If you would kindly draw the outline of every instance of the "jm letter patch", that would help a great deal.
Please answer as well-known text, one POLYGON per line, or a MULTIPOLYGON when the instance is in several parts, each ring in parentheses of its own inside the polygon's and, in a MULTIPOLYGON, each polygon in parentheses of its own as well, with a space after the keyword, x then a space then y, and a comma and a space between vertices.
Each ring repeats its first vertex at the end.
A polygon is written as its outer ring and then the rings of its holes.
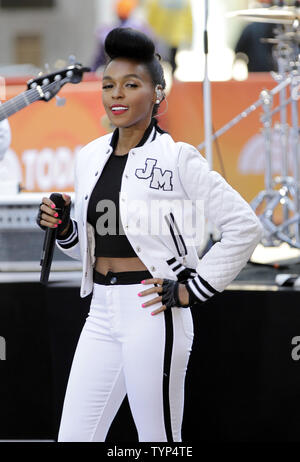
POLYGON ((166 170, 164 171, 160 168, 155 166, 157 163, 157 159, 147 158, 145 161, 145 166, 143 169, 139 168, 135 172, 136 177, 140 179, 147 179, 151 178, 150 188, 157 189, 161 188, 165 191, 173 191, 172 178, 173 174, 171 170, 166 170))

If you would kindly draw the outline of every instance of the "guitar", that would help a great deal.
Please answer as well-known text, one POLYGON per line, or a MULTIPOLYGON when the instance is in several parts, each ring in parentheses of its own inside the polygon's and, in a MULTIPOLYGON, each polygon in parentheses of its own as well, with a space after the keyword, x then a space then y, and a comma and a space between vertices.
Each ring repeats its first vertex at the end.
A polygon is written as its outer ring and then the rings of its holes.
POLYGON ((66 83, 71 83, 75 84, 81 82, 84 72, 89 72, 91 68, 85 67, 78 63, 76 63, 58 71, 40 76, 34 79, 30 79, 27 83, 28 90, 16 96, 0 105, 0 121, 4 120, 34 102, 41 100, 48 101, 52 99, 66 83))

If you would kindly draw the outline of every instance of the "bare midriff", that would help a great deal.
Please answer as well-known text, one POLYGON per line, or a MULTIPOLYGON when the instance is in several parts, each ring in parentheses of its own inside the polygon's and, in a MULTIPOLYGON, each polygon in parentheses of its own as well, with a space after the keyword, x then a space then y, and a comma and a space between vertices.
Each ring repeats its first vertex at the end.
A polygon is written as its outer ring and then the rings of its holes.
POLYGON ((121 258, 101 257, 96 257, 96 263, 95 267, 96 271, 102 274, 106 275, 108 271, 116 272, 135 271, 140 271, 147 270, 147 267, 143 263, 138 257, 121 258))

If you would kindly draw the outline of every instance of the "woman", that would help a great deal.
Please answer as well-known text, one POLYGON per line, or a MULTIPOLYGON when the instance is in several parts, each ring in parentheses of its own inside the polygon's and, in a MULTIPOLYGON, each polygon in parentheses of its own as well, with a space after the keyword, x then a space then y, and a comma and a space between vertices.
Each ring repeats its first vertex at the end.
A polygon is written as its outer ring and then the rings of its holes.
POLYGON ((193 326, 190 305, 196 308, 216 293, 222 291, 244 266, 261 237, 261 227, 257 218, 246 202, 215 172, 210 172, 207 163, 195 148, 184 143, 177 143, 157 125, 154 115, 164 97, 165 82, 161 65, 155 53, 153 44, 147 36, 131 29, 117 28, 110 32, 105 43, 109 61, 104 71, 102 96, 105 109, 111 122, 116 128, 113 133, 94 140, 82 149, 76 161, 75 176, 75 219, 69 219, 70 198, 64 194, 66 206, 62 221, 57 216, 54 203, 44 197, 40 210, 39 224, 43 227, 58 227, 58 247, 69 256, 83 260, 81 298, 93 293, 89 314, 81 334, 73 361, 66 394, 58 441, 104 441, 111 423, 126 393, 137 429, 140 441, 181 441, 181 428, 184 400, 184 381, 193 339, 193 326), (200 261, 197 252, 196 242, 198 229, 184 229, 188 220, 202 217, 202 211, 206 218, 220 228, 222 237, 200 261), (162 212, 163 221, 157 212, 162 212))

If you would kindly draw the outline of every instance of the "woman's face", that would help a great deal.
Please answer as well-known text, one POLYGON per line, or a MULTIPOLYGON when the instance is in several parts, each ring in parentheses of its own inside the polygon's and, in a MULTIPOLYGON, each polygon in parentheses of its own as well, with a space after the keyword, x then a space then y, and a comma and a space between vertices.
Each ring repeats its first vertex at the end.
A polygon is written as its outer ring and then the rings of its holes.
POLYGON ((147 70, 144 65, 124 58, 117 58, 109 63, 104 72, 103 81, 102 101, 107 114, 111 122, 114 126, 122 128, 136 126, 143 126, 151 121, 153 107, 156 100, 156 96, 153 83, 147 70))

